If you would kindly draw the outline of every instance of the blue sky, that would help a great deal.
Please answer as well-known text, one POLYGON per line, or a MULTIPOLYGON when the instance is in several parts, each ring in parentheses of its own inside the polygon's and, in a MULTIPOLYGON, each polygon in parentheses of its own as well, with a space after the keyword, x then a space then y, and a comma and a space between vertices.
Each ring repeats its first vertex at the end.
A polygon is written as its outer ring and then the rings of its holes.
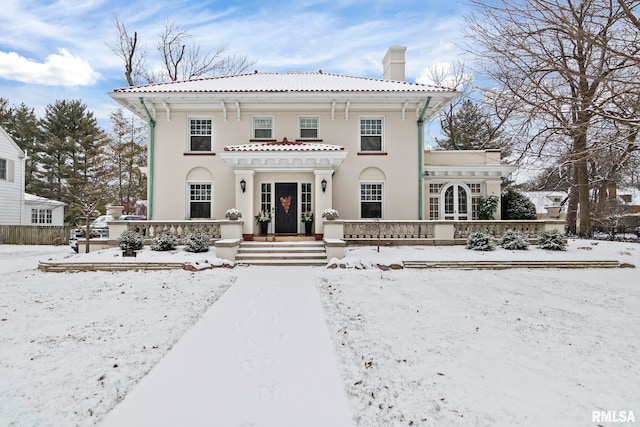
POLYGON ((38 116, 42 115, 46 105, 60 99, 81 99, 96 116, 104 129, 108 126, 108 114, 116 107, 106 93, 126 85, 123 75, 123 66, 106 44, 114 39, 113 19, 116 13, 131 32, 138 31, 140 42, 147 43, 150 57, 165 20, 172 21, 191 33, 204 49, 213 49, 221 43, 226 43, 228 52, 247 56, 257 61, 253 68, 264 72, 317 71, 381 78, 382 70, 381 60, 388 46, 397 44, 407 46, 407 81, 417 81, 426 68, 436 64, 447 64, 461 56, 456 44, 461 42, 460 31, 462 20, 459 2, 455 0, 322 0, 262 1, 96 0, 4 0, 0 12, 0 95, 14 104, 24 103, 35 109, 38 116))

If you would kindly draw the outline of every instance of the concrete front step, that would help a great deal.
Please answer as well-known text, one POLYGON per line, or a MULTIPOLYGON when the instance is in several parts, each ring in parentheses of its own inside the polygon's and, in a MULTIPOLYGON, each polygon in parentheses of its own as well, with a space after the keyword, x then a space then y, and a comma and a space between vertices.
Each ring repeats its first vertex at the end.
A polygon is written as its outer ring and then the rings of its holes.
POLYGON ((279 266, 290 265, 326 265, 327 261, 326 251, 322 242, 314 241, 302 241, 298 242, 242 242, 238 250, 235 261, 239 264, 250 265, 275 265, 279 266))

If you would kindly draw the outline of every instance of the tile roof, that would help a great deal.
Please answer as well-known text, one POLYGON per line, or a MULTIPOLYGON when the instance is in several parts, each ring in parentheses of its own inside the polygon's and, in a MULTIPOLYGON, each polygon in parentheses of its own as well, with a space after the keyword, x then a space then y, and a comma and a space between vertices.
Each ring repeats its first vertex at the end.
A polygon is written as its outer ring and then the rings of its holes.
POLYGON ((270 92, 414 92, 418 93, 443 92, 451 92, 455 93, 455 89, 426 85, 422 84, 343 75, 319 72, 261 73, 256 71, 254 73, 223 77, 203 78, 185 81, 170 82, 115 89, 114 93, 235 93, 270 92))
POLYGON ((272 141, 261 143, 255 143, 225 146, 223 151, 238 152, 265 152, 298 151, 344 151, 344 147, 335 145, 305 142, 303 141, 288 141, 285 137, 282 141, 272 141))

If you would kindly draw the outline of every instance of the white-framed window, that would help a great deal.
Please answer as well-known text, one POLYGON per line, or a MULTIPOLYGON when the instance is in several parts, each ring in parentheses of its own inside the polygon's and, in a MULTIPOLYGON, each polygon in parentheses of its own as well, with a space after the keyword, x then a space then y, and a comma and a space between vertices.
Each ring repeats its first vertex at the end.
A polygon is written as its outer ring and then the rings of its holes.
POLYGON ((384 119, 382 117, 360 117, 360 152, 383 152, 384 119))
POLYGON ((360 182, 360 217, 364 219, 367 218, 383 218, 384 198, 384 184, 381 182, 360 182))
POLYGON ((212 210, 212 183, 189 183, 189 219, 210 219, 212 210))
POLYGON ((7 167, 8 163, 6 159, 4 159, 0 158, 0 180, 8 180, 8 172, 7 167))
POLYGON ((300 139, 319 139, 320 135, 319 130, 319 117, 315 116, 302 116, 298 118, 298 123, 299 127, 298 131, 300 139))
POLYGON ((253 130, 252 135, 253 139, 273 139, 274 131, 274 121, 273 117, 265 116, 254 116, 253 119, 253 130))
POLYGON ((52 224, 52 209, 39 209, 31 208, 31 224, 52 224))
POLYGON ((212 151, 212 120, 208 118, 189 118, 189 151, 198 152, 212 151))
POLYGON ((471 212, 473 220, 479 220, 479 214, 480 200, 482 196, 482 187, 480 183, 467 183, 471 196, 471 212))
POLYGON ((312 183, 301 183, 300 197, 301 199, 301 213, 312 212, 312 183))
POLYGON ((260 209, 262 212, 266 212, 271 213, 272 207, 272 183, 261 183, 261 200, 260 209))

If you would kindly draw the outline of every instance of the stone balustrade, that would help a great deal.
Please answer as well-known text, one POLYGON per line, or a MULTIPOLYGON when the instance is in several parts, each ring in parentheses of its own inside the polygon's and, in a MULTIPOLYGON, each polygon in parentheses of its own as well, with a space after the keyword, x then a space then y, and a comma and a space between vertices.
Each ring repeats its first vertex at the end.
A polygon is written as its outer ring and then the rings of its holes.
POLYGON ((109 222, 109 240, 116 240, 124 230, 132 230, 137 232, 142 235, 147 239, 151 239, 158 234, 167 231, 179 238, 184 237, 188 232, 199 230, 204 232, 209 235, 212 240, 221 239, 221 222, 226 222, 228 221, 209 220, 135 220, 133 221, 113 221, 109 222))
POLYGON ((352 221, 344 220, 344 238, 348 240, 351 239, 415 239, 434 238, 434 226, 433 222, 427 221, 410 221, 364 220, 352 221))

